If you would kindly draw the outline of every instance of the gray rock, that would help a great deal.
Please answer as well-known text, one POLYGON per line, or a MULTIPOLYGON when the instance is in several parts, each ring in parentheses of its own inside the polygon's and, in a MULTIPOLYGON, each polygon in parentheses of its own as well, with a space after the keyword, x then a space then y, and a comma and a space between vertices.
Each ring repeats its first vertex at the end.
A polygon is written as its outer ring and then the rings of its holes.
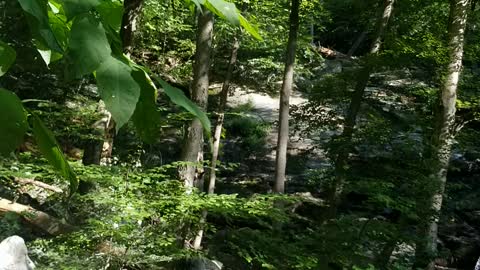
POLYGON ((35 264, 31 260, 28 255, 27 248, 24 241, 22 237, 16 236, 12 236, 7 238, 0 243, 0 270, 31 270, 35 269, 35 264))
POLYGON ((189 269, 192 270, 222 270, 224 265, 220 262, 215 260, 210 260, 206 258, 192 258, 189 263, 190 265, 189 269))

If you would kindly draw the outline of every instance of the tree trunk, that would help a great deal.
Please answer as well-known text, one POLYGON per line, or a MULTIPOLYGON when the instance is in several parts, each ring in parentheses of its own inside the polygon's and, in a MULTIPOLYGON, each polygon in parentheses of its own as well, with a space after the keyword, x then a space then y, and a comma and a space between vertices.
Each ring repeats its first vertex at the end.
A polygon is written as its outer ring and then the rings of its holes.
POLYGON ((398 242, 397 239, 392 239, 386 243, 385 244, 382 250, 375 259, 375 260, 374 264, 376 269, 389 269, 388 267, 390 263, 390 259, 396 247, 398 242))
POLYGON ((287 156, 287 148, 289 137, 289 100, 293 85, 295 56, 297 43, 297 35, 299 24, 299 10, 300 0, 291 0, 291 8, 289 21, 290 25, 287 47, 285 67, 282 88, 280 93, 279 116, 278 139, 277 143, 276 158, 275 183, 273 189, 274 192, 279 193, 284 193, 285 189, 285 180, 287 156))
POLYGON ((107 134, 109 134, 108 126, 111 120, 111 114, 106 110, 104 102, 100 100, 97 108, 97 112, 101 114, 102 118, 93 124, 92 127, 93 131, 91 132, 95 135, 99 137, 103 137, 103 140, 99 139, 91 139, 87 141, 84 147, 84 153, 82 159, 83 165, 100 165, 103 151, 105 144, 112 145, 107 138, 107 134))
MULTIPOLYGON (((209 180, 208 194, 210 195, 214 194, 216 178, 216 164, 218 160, 218 156, 221 137, 221 133, 224 120, 224 112, 227 102, 230 87, 230 83, 234 67, 236 62, 239 45, 238 39, 234 36, 234 40, 230 60, 229 62, 225 79, 222 89, 221 94, 218 112, 218 116, 215 128, 214 140, 212 152, 212 156, 209 180)), ((200 220, 200 230, 198 231, 193 243, 193 249, 199 250, 201 246, 206 220, 208 213, 205 209, 202 213, 202 216, 200 220)))
POLYGON ((221 133, 224 120, 224 113, 229 93, 231 79, 235 64, 237 60, 237 55, 239 47, 239 42, 237 38, 238 37, 234 37, 233 45, 225 79, 222 88, 219 106, 218 111, 218 116, 215 128, 213 148, 212 153, 211 168, 209 178, 209 183, 208 194, 212 194, 214 193, 216 178, 216 164, 218 160, 219 149, 221 137, 221 133))
MULTIPOLYGON (((341 194, 342 194, 346 178, 348 159, 351 147, 353 133, 365 90, 369 80, 372 70, 372 66, 366 63, 365 67, 360 71, 358 80, 354 90, 344 124, 344 129, 338 140, 341 144, 335 158, 335 179, 327 191, 327 199, 329 206, 326 213, 326 218, 332 218, 336 216, 337 209, 341 194)), ((380 50, 384 33, 392 13, 395 0, 385 0, 382 14, 378 21, 375 37, 370 50, 370 55, 376 55, 380 50)))
POLYGON ((89 140, 84 148, 84 153, 82 158, 82 162, 84 166, 91 165, 100 165, 101 157, 102 153, 103 141, 95 140, 89 140))
MULTIPOLYGON (((208 10, 204 8, 203 11, 198 13, 198 23, 195 60, 193 74, 193 79, 191 92, 193 101, 201 108, 206 110, 207 106, 208 98, 210 58, 212 44, 213 18, 213 14, 208 10)), ((179 168, 179 174, 180 178, 184 183, 186 188, 192 188, 196 186, 202 189, 203 184, 201 180, 203 173, 203 169, 195 164, 203 161, 203 128, 199 119, 194 119, 189 125, 182 152, 181 160, 188 163, 179 168)))
POLYGON ((137 21, 141 13, 142 8, 143 4, 143 0, 124 0, 124 13, 122 19, 122 25, 120 31, 123 47, 124 52, 128 55, 132 52, 133 40, 134 34, 136 30, 137 21))
POLYGON ((437 251, 438 227, 438 222, 443 200, 447 178, 447 174, 454 136, 454 126, 456 110, 456 104, 457 88, 462 65, 464 40, 469 4, 469 0, 451 0, 450 5, 450 15, 448 47, 449 53, 449 62, 446 76, 440 87, 438 105, 437 109, 435 113, 436 121, 431 143, 432 171, 429 178, 433 183, 434 187, 428 201, 429 205, 424 207, 429 209, 433 215, 429 218, 425 219, 425 223, 421 231, 423 238, 417 247, 416 260, 417 266, 428 269, 434 269, 433 257, 437 251))

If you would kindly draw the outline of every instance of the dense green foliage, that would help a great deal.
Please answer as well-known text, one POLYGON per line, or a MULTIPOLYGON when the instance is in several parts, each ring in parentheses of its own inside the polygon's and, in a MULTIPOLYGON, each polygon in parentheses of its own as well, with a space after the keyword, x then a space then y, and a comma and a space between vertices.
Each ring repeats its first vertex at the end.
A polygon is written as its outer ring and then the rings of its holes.
MULTIPOLYGON (((40 269, 193 269, 188 265, 200 257, 222 262, 225 269, 411 269, 415 259, 415 246, 420 238, 418 227, 432 211, 422 208, 429 192, 438 188, 431 180, 429 153, 439 86, 445 78, 447 64, 449 9, 448 1, 397 1, 379 55, 368 56, 383 1, 340 0, 301 1, 294 99, 303 99, 291 106, 291 135, 288 154, 286 194, 272 194, 273 160, 279 89, 281 84, 288 27, 289 1, 226 0, 144 0, 136 28, 132 53, 124 55, 120 32, 125 5, 118 0, 0 0, 0 65, 0 198, 31 206, 73 226, 73 230, 60 235, 50 235, 30 223, 25 213, 0 212, 0 240, 15 234, 25 237, 31 257, 40 269), (215 195, 185 188, 179 180, 177 169, 186 164, 181 161, 182 143, 191 120, 198 117, 204 129, 205 145, 204 161, 200 165, 208 179, 213 134, 221 84, 225 78, 233 37, 239 38, 241 45, 232 78, 231 93, 222 134, 215 195), (215 13, 208 110, 204 112, 189 98, 195 54, 196 18, 203 8, 215 13), (336 218, 326 217, 326 193, 336 175, 337 152, 349 148, 345 185, 336 218), (365 65, 372 70, 353 135, 348 141, 340 136, 358 78, 365 65), (326 55, 321 49, 327 48, 346 54, 363 32, 365 36, 351 58, 326 55), (102 153, 101 165, 84 165, 88 149, 97 145, 102 153), (32 185, 21 184, 18 179, 32 179, 60 189, 62 193, 32 185), (191 243, 200 229, 204 232, 202 249, 193 249, 191 243), (114 137, 111 156, 102 144, 114 137)), ((469 17, 457 108, 458 131, 453 149, 440 225, 439 254, 432 254, 440 265, 472 270, 478 256, 480 169, 480 89, 478 82, 480 54, 478 26, 480 19, 473 2, 469 17)))

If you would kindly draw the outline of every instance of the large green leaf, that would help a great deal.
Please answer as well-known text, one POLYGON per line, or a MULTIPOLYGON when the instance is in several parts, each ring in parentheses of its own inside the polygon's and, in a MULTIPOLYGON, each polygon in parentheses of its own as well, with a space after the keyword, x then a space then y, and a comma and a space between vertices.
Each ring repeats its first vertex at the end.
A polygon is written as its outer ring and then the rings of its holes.
POLYGON ((255 38, 259 40, 263 40, 263 39, 255 28, 240 14, 239 13, 240 24, 245 30, 255 38))
POLYGON ((135 109, 132 119, 138 134, 145 142, 150 143, 155 142, 159 134, 161 126, 161 116, 156 104, 157 94, 157 89, 145 71, 137 67, 132 73, 132 75, 135 80, 141 87, 141 92, 140 97, 135 109))
POLYGON ((100 4, 100 0, 63 0, 61 1, 67 17, 69 21, 70 20, 77 15, 85 13, 91 10, 95 7, 100 4))
POLYGON ((13 92, 0 88, 0 155, 7 155, 18 147, 23 141, 23 139, 28 127, 26 114, 23 106, 20 100, 13 92))
POLYGON ((205 4, 206 7, 222 18, 225 19, 231 23, 235 25, 239 25, 240 23, 239 15, 236 8, 235 4, 221 0, 208 0, 205 4))
POLYGON ((204 5, 206 0, 186 0, 187 4, 190 4, 192 2, 195 4, 198 10, 201 10, 201 5, 204 5))
POLYGON ((239 25, 242 27, 250 34, 255 38, 262 41, 262 37, 259 34, 257 30, 242 16, 236 7, 233 3, 222 0, 192 0, 199 10, 201 10, 201 5, 203 5, 217 15, 235 25, 239 25))
POLYGON ((16 57, 16 53, 14 49, 7 44, 1 41, 0 42, 0 76, 3 76, 15 61, 16 57))
POLYGON ((100 5, 95 8, 100 15, 101 20, 104 27, 113 52, 119 55, 123 53, 123 49, 122 42, 120 36, 120 31, 124 9, 122 3, 119 1, 103 1, 100 5))
POLYGON ((71 31, 69 45, 69 74, 77 78, 95 71, 102 63, 110 58, 111 49, 104 28, 100 21, 90 14, 77 16, 74 20, 71 31))
POLYGON ((63 51, 56 38, 50 26, 48 14, 48 0, 18 0, 23 10, 25 11, 27 19, 32 30, 32 34, 35 39, 44 44, 52 50, 62 53, 63 51))
POLYGON ((96 78, 100 96, 105 103, 106 107, 110 112, 116 124, 117 131, 128 121, 133 114, 140 96, 140 86, 134 79, 131 74, 133 70, 129 65, 114 57, 109 57, 106 61, 102 63, 96 72, 96 78))
POLYGON ((158 77, 154 77, 161 85, 165 92, 172 102, 182 107, 199 119, 203 126, 207 137, 210 137, 211 131, 211 124, 209 119, 206 113, 200 108, 196 104, 186 97, 182 90, 179 89, 172 86, 158 77))
MULTIPOLYGON (((48 12, 50 27, 60 47, 64 50, 68 47, 68 37, 70 29, 70 25, 66 22, 66 18, 64 14, 55 6, 58 5, 51 0, 49 2, 51 9, 48 12)), ((63 57, 63 54, 58 52, 51 49, 39 40, 34 40, 34 43, 40 55, 48 67, 50 63, 57 61, 63 57)))
POLYGON ((78 180, 73 170, 70 166, 57 142, 53 134, 44 124, 36 114, 32 114, 33 132, 36 141, 41 152, 50 164, 55 168, 58 173, 71 183, 69 187, 71 195, 77 190, 78 186, 78 180))
POLYGON ((102 21, 106 28, 107 25, 112 28, 112 29, 118 33, 119 33, 121 26, 124 9, 122 3, 119 1, 103 1, 101 4, 96 7, 97 12, 100 14, 102 21))
POLYGON ((62 48, 62 49, 66 50, 68 46, 68 41, 70 32, 71 22, 67 22, 67 20, 65 14, 58 12, 56 13, 52 11, 48 12, 50 26, 54 34, 57 41, 62 48))
POLYGON ((57 52, 53 51, 46 47, 43 43, 36 41, 34 43, 37 49, 37 50, 47 66, 51 63, 56 61, 62 58, 64 56, 63 55, 57 52))

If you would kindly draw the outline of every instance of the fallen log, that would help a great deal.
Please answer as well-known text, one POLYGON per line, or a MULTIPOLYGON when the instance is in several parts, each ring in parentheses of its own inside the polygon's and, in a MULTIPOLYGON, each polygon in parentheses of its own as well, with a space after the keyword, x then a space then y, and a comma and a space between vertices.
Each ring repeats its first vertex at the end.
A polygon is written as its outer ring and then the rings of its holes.
POLYGON ((54 186, 32 179, 23 178, 15 177, 15 181, 23 185, 32 185, 45 189, 58 193, 63 193, 63 190, 55 186, 54 186))
POLYGON ((69 232, 73 230, 73 227, 46 213, 35 209, 29 206, 17 203, 11 201, 6 199, 0 198, 0 212, 13 212, 18 214, 23 217, 26 221, 35 226, 41 229, 49 234, 54 236, 69 232))
POLYGON ((349 55, 343 53, 326 47, 320 46, 313 46, 314 49, 325 57, 331 59, 350 59, 353 57, 347 56, 349 55))

